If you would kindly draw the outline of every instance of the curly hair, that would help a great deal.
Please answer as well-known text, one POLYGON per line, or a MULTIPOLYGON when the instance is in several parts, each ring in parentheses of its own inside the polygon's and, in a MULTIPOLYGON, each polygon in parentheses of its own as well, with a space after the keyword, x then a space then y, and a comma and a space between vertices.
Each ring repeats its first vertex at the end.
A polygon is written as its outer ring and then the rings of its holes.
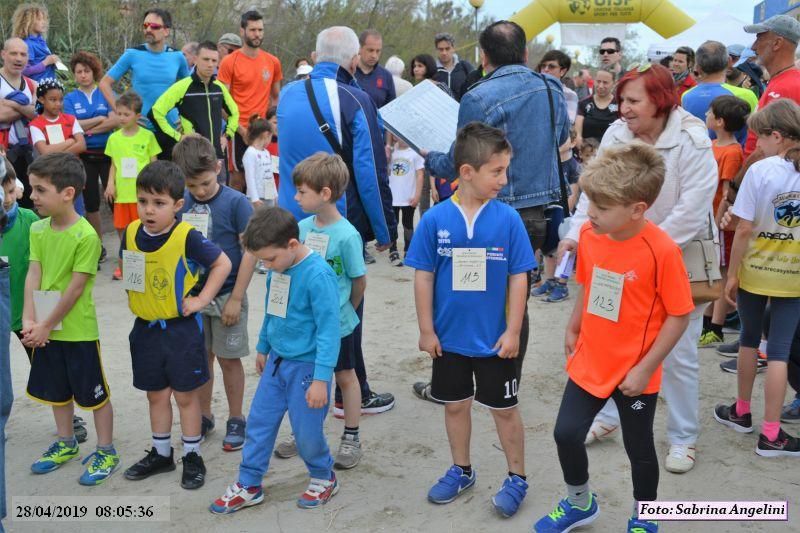
POLYGON ((94 81, 98 82, 102 79, 104 72, 101 60, 93 53, 85 51, 78 51, 70 57, 69 67, 73 75, 77 65, 81 64, 89 68, 92 72, 94 77, 94 81))
POLYGON ((45 18, 45 20, 49 20, 48 10, 45 6, 34 4, 20 4, 15 10, 12 16, 12 36, 24 39, 28 38, 32 33, 33 26, 40 16, 45 18))

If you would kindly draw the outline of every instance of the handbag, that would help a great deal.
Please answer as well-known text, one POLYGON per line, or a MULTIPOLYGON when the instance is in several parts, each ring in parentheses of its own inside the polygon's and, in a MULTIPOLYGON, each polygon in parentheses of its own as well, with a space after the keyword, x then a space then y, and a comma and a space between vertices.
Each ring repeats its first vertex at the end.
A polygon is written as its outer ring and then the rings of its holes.
POLYGON ((711 216, 709 215, 708 235, 707 239, 693 239, 682 248, 684 264, 689 278, 692 295, 695 305, 712 302, 722 297, 724 286, 716 250, 717 246, 713 239, 712 222, 711 216))

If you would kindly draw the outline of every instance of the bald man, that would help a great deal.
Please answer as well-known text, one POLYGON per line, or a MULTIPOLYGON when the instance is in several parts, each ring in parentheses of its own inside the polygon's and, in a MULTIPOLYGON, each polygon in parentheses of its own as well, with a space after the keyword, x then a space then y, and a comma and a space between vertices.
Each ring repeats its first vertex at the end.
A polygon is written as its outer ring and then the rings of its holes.
POLYGON ((31 188, 28 181, 27 168, 32 159, 32 148, 28 139, 27 121, 34 118, 36 114, 34 106, 37 83, 21 74, 28 62, 28 49, 25 42, 18 38, 11 38, 5 41, 0 56, 2 63, 0 70, 0 142, 6 149, 8 158, 11 162, 18 177, 24 183, 24 196, 19 201, 20 206, 29 208, 33 207, 30 197, 31 188))

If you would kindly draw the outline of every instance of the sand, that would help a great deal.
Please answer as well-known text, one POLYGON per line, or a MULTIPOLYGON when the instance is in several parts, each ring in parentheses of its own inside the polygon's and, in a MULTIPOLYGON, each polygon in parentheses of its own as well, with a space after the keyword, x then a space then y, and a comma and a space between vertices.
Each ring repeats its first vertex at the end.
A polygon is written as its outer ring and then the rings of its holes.
MULTIPOLYGON (((202 447, 208 472, 204 488, 191 492, 179 487, 180 470, 137 482, 127 481, 120 470, 101 487, 82 487, 76 482, 84 468, 76 460, 49 475, 33 475, 28 467, 55 438, 51 410, 24 396, 29 364, 17 340, 12 337, 12 372, 16 398, 7 429, 6 465, 10 518, 3 522, 9 531, 168 531, 173 532, 196 531, 390 531, 394 532, 529 531, 536 519, 551 511, 565 492, 552 432, 564 384, 563 330, 574 300, 551 305, 530 300, 531 334, 520 392, 520 405, 525 426, 527 473, 531 488, 518 514, 506 520, 494 513, 489 500, 505 476, 506 466, 489 412, 480 406, 473 407, 472 462, 479 478, 474 488, 451 504, 438 506, 426 502, 427 489, 452 464, 440 406, 414 398, 410 384, 429 377, 430 359, 418 351, 411 268, 390 267, 386 252, 369 268, 364 341, 370 384, 375 391, 394 393, 398 401, 392 411, 362 419, 363 460, 355 469, 339 473, 340 491, 325 507, 301 511, 294 502, 307 485, 307 473, 300 458, 273 459, 264 481, 265 503, 230 516, 213 516, 206 508, 236 478, 241 453, 221 451, 227 408, 221 382, 215 391, 214 408, 219 427, 202 447), (121 503, 137 504, 137 498, 155 496, 171 505, 170 522, 14 522, 14 496, 78 496, 87 500, 99 496, 119 498, 121 503)), ((800 531, 800 522, 795 511, 800 487, 797 462, 789 458, 763 459, 753 454, 757 436, 737 434, 715 422, 711 412, 716 403, 733 399, 736 376, 721 372, 718 365, 724 359, 710 349, 701 350, 701 423, 697 465, 689 474, 677 475, 664 471, 663 460, 668 448, 665 433, 666 405, 659 405, 654 430, 661 468, 659 498, 666 500, 790 500, 790 531, 800 531)), ((94 292, 98 312, 103 358, 115 412, 115 443, 126 468, 142 457, 151 444, 145 394, 133 388, 127 336, 133 320, 119 282, 111 282, 112 264, 107 261, 99 272, 94 292)), ((601 507, 601 515, 588 531, 623 531, 633 503, 629 465, 619 437, 589 448, 591 483, 601 507)), ((662 522, 662 531, 784 531, 787 523, 731 522, 662 522)), ((249 330, 253 349, 264 311, 265 277, 256 273, 249 289, 250 307, 249 330)), ((246 359, 246 409, 257 384, 253 355, 246 359)), ((329 416, 325 427, 329 442, 335 451, 344 423, 329 416)), ((758 376, 753 405, 756 424, 760 424, 763 405, 763 376, 758 376)), ((89 440, 80 448, 83 456, 93 452, 95 438, 91 414, 79 412, 89 423, 89 440)), ((179 448, 180 431, 176 408, 172 443, 179 448)), ((107 233, 104 238, 107 249, 116 250, 117 236, 107 233)), ((280 435, 289 431, 286 419, 280 435)), ((787 427, 795 434, 800 427, 787 427)))

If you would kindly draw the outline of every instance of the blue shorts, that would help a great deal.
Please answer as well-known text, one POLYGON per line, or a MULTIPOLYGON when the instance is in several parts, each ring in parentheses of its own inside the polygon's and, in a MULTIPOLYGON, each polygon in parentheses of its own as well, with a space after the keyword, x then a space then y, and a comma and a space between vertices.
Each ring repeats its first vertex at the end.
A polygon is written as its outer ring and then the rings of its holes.
POLYGON ((564 220, 564 215, 563 208, 559 205, 550 205, 545 208, 544 214, 547 219, 545 241, 541 248, 542 254, 549 255, 556 251, 559 243, 559 227, 564 220))
POLYGON ((73 402, 83 409, 94 410, 103 406, 110 399, 110 392, 103 373, 98 341, 66 341, 50 340, 45 346, 32 349, 31 365, 27 387, 27 395, 37 401, 51 405, 66 405, 73 402))
POLYGON ((334 372, 337 372, 345 370, 350 370, 355 368, 356 360, 354 334, 353 333, 341 338, 339 357, 334 372))
POLYGON ((149 322, 137 317, 129 337, 133 374, 133 384, 135 388, 146 391, 159 391, 169 387, 178 392, 189 392, 203 385, 209 378, 208 362, 202 327, 198 314, 188 317, 180 317, 164 321, 149 322))

